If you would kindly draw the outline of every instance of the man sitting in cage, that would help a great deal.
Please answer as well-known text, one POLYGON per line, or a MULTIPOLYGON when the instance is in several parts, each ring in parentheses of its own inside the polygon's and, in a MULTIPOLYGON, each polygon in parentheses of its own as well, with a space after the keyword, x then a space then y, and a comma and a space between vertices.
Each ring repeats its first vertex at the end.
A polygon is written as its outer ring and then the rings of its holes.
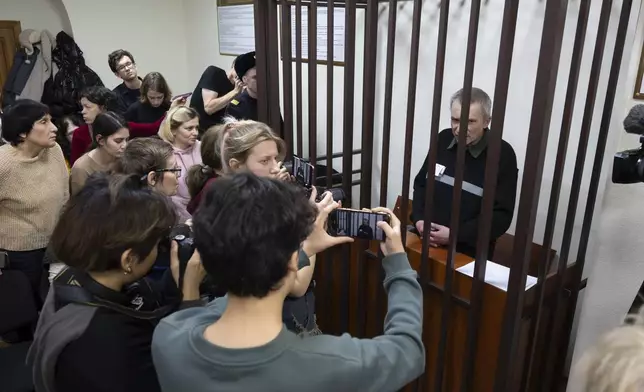
MULTIPOLYGON (((469 116, 466 139, 466 149, 458 230, 456 251, 475 257, 476 249, 489 139, 494 131, 489 128, 491 118, 492 102, 488 94, 478 88, 472 88, 469 116)), ((429 245, 436 247, 444 246, 449 243, 453 188, 456 170, 458 139, 460 132, 460 124, 463 90, 461 89, 452 96, 450 101, 451 119, 451 127, 440 132, 438 136, 438 149, 433 198, 432 220, 429 232, 429 245)), ((518 173, 516 155, 511 145, 502 140, 495 194, 488 257, 493 255, 495 241, 506 232, 512 222, 515 204, 518 173)), ((428 155, 414 180, 413 207, 411 217, 417 231, 422 237, 425 227, 425 198, 428 175, 427 170, 428 155)))

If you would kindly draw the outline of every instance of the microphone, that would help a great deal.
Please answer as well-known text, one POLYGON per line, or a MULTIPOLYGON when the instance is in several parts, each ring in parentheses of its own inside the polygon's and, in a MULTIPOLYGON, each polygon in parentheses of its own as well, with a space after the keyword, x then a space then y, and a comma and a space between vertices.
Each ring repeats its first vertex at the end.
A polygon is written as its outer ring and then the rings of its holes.
POLYGON ((644 135, 644 104, 639 104, 632 107, 623 122, 623 125, 626 132, 632 134, 644 135))

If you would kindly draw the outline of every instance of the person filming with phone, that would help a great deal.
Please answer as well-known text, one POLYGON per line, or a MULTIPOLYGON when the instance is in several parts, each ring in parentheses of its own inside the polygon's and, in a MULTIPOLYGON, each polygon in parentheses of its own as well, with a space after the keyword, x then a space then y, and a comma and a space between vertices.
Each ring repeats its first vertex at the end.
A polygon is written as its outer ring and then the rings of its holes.
MULTIPOLYGON (((486 165, 488 139, 491 132, 489 128, 491 118, 492 102, 488 94, 478 88, 472 88, 468 126, 466 130, 460 130, 460 122, 463 90, 459 90, 451 97, 451 128, 441 131, 438 136, 438 153, 435 177, 436 181, 433 197, 432 222, 430 228, 424 223, 428 156, 424 161, 414 181, 413 205, 411 217, 416 229, 422 237, 427 230, 430 246, 438 247, 448 245, 450 240, 450 227, 454 178, 456 174, 456 160, 459 135, 461 131, 466 132, 466 149, 463 185, 461 197, 459 228, 456 247, 457 251, 475 257, 486 165)), ((493 256, 495 240, 506 232, 512 222, 515 203, 518 172, 516 157, 513 149, 509 143, 502 141, 490 239, 489 257, 493 256)))
POLYGON ((310 256, 336 245, 340 241, 326 232, 327 217, 340 205, 332 200, 321 209, 303 197, 300 185, 245 173, 218 178, 210 187, 194 219, 195 242, 208 275, 224 287, 229 294, 212 302, 205 308, 194 308, 175 313, 161 321, 154 333, 152 353, 162 389, 166 391, 296 391, 325 392, 339 389, 350 391, 396 391, 420 375, 425 367, 425 354, 422 339, 422 291, 415 272, 410 266, 401 239, 400 221, 388 209, 376 208, 371 212, 389 214, 391 225, 382 220, 377 226, 387 234, 381 245, 385 275, 384 284, 389 303, 383 335, 373 339, 357 339, 347 335, 296 335, 285 327, 282 320, 282 308, 295 283, 300 248, 310 256))

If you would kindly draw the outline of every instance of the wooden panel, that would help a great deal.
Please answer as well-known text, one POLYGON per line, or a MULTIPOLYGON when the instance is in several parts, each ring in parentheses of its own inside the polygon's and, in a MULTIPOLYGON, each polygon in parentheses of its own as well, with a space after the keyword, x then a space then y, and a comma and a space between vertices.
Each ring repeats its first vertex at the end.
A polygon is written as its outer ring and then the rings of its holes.
MULTIPOLYGON (((18 38, 21 31, 20 21, 0 21, 0 86, 4 86, 5 81, 12 66, 15 52, 19 49, 19 43, 18 38)), ((0 103, 2 99, 2 92, 0 88, 0 103)))

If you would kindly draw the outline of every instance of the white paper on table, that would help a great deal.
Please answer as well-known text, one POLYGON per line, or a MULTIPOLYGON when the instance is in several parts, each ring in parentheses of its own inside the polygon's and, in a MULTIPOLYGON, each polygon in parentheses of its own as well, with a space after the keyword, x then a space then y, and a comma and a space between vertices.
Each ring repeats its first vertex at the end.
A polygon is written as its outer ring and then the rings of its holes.
MULTIPOLYGON (((508 288, 510 269, 506 267, 488 260, 486 264, 485 282, 507 292, 508 288)), ((473 277, 474 275, 474 260, 456 270, 468 276, 473 277)), ((528 275, 526 281, 526 285, 525 289, 526 291, 537 284, 537 278, 532 276, 528 275)))

